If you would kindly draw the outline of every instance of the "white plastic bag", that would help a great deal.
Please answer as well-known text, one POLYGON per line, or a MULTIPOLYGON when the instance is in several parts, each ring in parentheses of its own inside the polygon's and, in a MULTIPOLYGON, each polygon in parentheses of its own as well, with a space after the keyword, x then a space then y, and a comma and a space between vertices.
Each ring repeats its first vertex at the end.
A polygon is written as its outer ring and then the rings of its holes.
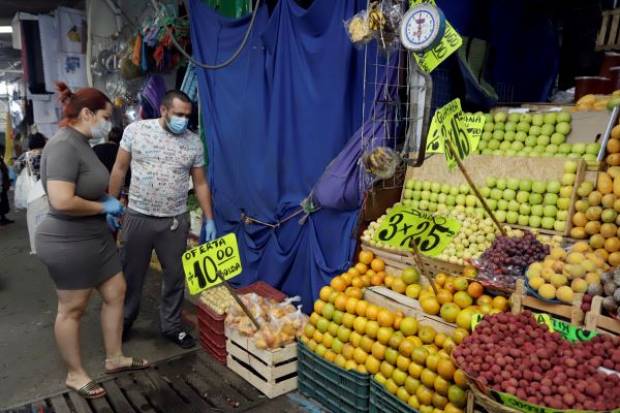
POLYGON ((36 178, 30 175, 28 168, 24 168, 17 177, 15 187, 15 209, 27 209, 27 201, 30 190, 33 188, 36 182, 36 178))
POLYGON ((36 230, 38 226, 46 217, 49 211, 49 207, 48 198, 43 188, 41 180, 38 180, 30 192, 27 202, 27 224, 31 249, 31 254, 36 254, 35 241, 36 230))

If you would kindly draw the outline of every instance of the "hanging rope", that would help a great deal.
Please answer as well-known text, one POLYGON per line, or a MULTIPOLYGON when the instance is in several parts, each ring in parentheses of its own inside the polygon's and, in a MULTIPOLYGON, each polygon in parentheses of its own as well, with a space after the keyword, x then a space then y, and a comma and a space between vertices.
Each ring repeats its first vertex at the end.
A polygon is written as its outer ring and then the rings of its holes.
MULTIPOLYGON (((244 213, 241 214, 241 220, 245 225, 258 224, 268 227, 272 229, 276 229, 295 217, 303 213, 307 218, 308 213, 305 208, 301 207, 301 208, 274 224, 268 223, 249 216, 244 213)), ((305 223, 305 219, 300 220, 300 224, 305 223)), ((313 212, 317 211, 320 208, 317 208, 312 211, 313 212)))
MULTIPOLYGON (((211 70, 218 70, 226 67, 233 63, 239 56, 245 47, 249 39, 250 34, 253 28, 254 24, 261 2, 261 0, 256 0, 256 2, 248 28, 239 47, 230 58, 220 64, 210 65, 200 62, 192 58, 176 40, 172 27, 167 27, 172 43, 182 55, 195 65, 204 69, 211 70)), ((156 12, 159 13, 161 9, 158 9, 159 2, 156 0, 150 0, 156 12)))

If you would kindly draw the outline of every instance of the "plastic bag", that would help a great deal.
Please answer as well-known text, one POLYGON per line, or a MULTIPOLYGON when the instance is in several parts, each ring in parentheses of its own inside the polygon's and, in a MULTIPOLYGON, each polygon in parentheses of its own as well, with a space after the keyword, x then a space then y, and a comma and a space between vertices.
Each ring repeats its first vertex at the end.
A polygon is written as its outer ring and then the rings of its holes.
POLYGON ((363 156, 362 161, 367 171, 379 178, 386 179, 394 176, 397 167, 400 161, 400 159, 397 153, 388 147, 378 147, 363 156))
POLYGON ((26 209, 28 201, 28 196, 31 190, 36 184, 37 180, 34 176, 30 174, 29 169, 30 168, 24 167, 16 179, 15 188, 15 201, 14 199, 16 209, 26 209))
POLYGON ((31 254, 36 254, 35 241, 36 230, 38 226, 46 217, 49 211, 49 207, 48 198, 43 188, 41 180, 38 180, 34 186, 30 191, 27 201, 27 225, 31 250, 31 254))
POLYGON ((367 43, 373 39, 373 33, 369 26, 368 14, 366 10, 362 10, 344 22, 347 32, 352 43, 356 45, 362 45, 367 43))
POLYGON ((397 50, 400 46, 400 26, 403 16, 402 6, 399 2, 391 0, 384 0, 379 3, 374 3, 369 10, 368 15, 369 26, 375 37, 378 43, 378 47, 382 52, 387 53, 397 50))

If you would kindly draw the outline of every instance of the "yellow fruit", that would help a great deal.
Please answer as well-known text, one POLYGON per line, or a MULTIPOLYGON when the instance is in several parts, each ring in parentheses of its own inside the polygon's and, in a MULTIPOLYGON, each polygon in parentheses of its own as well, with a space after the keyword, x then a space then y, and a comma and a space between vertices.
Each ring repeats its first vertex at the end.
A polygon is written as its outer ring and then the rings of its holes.
POLYGON ((431 354, 427 357, 426 362, 426 367, 432 371, 434 372, 437 370, 437 366, 441 358, 438 354, 431 354))
POLYGON ((453 303, 446 303, 441 306, 440 314, 442 318, 446 321, 450 323, 454 323, 455 322, 458 315, 461 310, 457 304, 453 303))
POLYGON ((322 287, 319 293, 319 296, 322 301, 327 302, 328 302, 330 296, 334 290, 329 286, 326 286, 322 287))
POLYGON ((433 393, 427 386, 420 386, 416 391, 416 395, 421 405, 429 405, 432 403, 432 399, 433 393))
POLYGON ((446 380, 451 381, 453 380, 454 373, 457 371, 453 363, 450 359, 439 359, 437 366, 437 372, 440 376, 446 380))
POLYGON ((558 288, 567 284, 567 279, 564 275, 560 274, 554 274, 551 278, 550 282, 554 287, 558 288))
POLYGON ((390 311, 386 309, 380 309, 377 315, 377 321, 381 327, 390 327, 393 325, 394 321, 394 314, 390 311))
POLYGON ((434 342, 434 337, 435 339, 436 332, 432 327, 428 326, 422 326, 419 330, 418 336, 422 341, 425 344, 429 344, 434 342))
POLYGON ((394 279, 390 288, 394 291, 401 294, 405 294, 407 288, 407 284, 399 277, 394 279))
POLYGON ((377 318, 379 310, 378 306, 374 304, 368 304, 366 310, 366 317, 370 320, 375 321, 377 318))
POLYGON ((486 295, 483 295, 477 299, 476 303, 480 306, 484 304, 491 305, 492 301, 492 297, 489 297, 491 296, 484 294, 486 295))
POLYGON ((396 395, 402 402, 407 403, 410 397, 409 393, 407 391, 404 387, 400 387, 398 390, 396 395))
POLYGON ((365 362, 365 367, 367 371, 371 374, 377 374, 379 371, 380 365, 380 361, 373 356, 371 355, 369 356, 368 356, 365 362))
POLYGON ((543 298, 551 300, 555 298, 556 296, 556 289, 552 284, 548 284, 546 283, 541 286, 538 290, 538 292, 543 298))
POLYGON ((367 265, 371 264, 371 263, 374 258, 374 254, 370 251, 362 250, 364 251, 361 251, 358 257, 359 262, 360 262, 367 265))
POLYGON ((420 304, 424 312, 428 314, 434 315, 438 314, 440 309, 440 305, 436 298, 434 297, 429 297, 420 301, 420 304))
POLYGON ((429 369, 427 368, 422 371, 422 373, 420 379, 423 384, 427 387, 429 388, 433 388, 435 380, 437 376, 438 375, 429 369))
POLYGON ((360 348, 355 348, 353 355, 353 358, 355 362, 359 364, 363 364, 365 363, 368 356, 366 352, 360 348))
POLYGON ((561 301, 565 303, 571 304, 573 300, 574 294, 572 289, 568 286, 562 286, 560 287, 559 287, 556 293, 557 298, 561 301))
POLYGON ((406 357, 402 355, 399 355, 396 362, 396 367, 399 369, 403 371, 408 371, 409 366, 411 362, 410 358, 406 357))
POLYGON ((414 409, 418 409, 420 408, 420 404, 418 399, 416 395, 412 395, 409 399, 407 403, 408 405, 414 409))
POLYGON ((419 379, 424 369, 424 367, 417 363, 415 362, 411 362, 408 368, 408 372, 410 376, 416 379, 419 379))
MULTIPOLYGON (((447 405, 448 401, 448 399, 442 395, 438 390, 437 392, 433 394, 432 401, 433 406, 435 406, 437 411, 442 411, 437 409, 442 409, 447 405)), ((444 385, 445 380, 438 378, 443 382, 439 385, 443 388, 445 385, 446 389, 445 393, 447 393, 447 381, 444 385)), ((433 410, 433 413, 435 413, 435 410, 433 410)))
POLYGON ((454 330, 456 331, 453 333, 453 337, 456 344, 460 344, 469 334, 468 330, 471 325, 471 321, 467 329, 463 327, 463 328, 460 327, 454 330))
POLYGON ((357 369, 357 363, 353 360, 347 360, 347 361, 345 365, 345 369, 348 370, 353 370, 357 369))
POLYGON ((448 400, 455 406, 460 408, 464 407, 467 403, 467 395, 463 389, 456 385, 451 385, 448 391, 448 400))
POLYGON ((385 264, 383 260, 379 258, 376 258, 372 260, 371 265, 372 270, 376 272, 384 271, 385 267, 385 264))
POLYGON ((409 285, 408 285, 405 291, 405 293, 408 297, 413 298, 415 299, 419 297, 420 292, 422 288, 419 284, 411 284, 409 285))
POLYGON ((587 289, 588 285, 587 281, 581 278, 577 278, 573 280, 571 284, 571 288, 574 292, 579 293, 585 293, 587 289))
POLYGON ((545 281, 542 277, 538 276, 537 276, 530 279, 529 280, 529 284, 532 289, 537 290, 545 283, 545 281))
POLYGON ((613 189, 613 182, 611 178, 607 173, 603 172, 599 172, 597 180, 597 190, 604 195, 605 194, 611 193, 613 189))
POLYGON ((405 317, 401 320, 400 327, 400 331, 402 332, 405 337, 415 335, 418 330, 418 322, 415 318, 411 317, 405 317))
POLYGON ((413 361, 420 365, 425 365, 426 361, 426 359, 429 355, 429 351, 426 348, 422 347, 418 347, 413 350, 411 357, 413 361))
POLYGON ((392 378, 397 385, 400 386, 404 385, 405 382, 407 377, 407 373, 397 368, 398 369, 395 369, 392 375, 392 378))
POLYGON ((473 300, 472 298, 467 292, 463 291, 459 291, 455 293, 453 301, 456 304, 462 309, 464 309, 472 305, 473 304, 473 300))
POLYGON ((457 291, 463 291, 467 290, 469 283, 466 277, 456 277, 453 282, 454 286, 457 291))
POLYGON ((388 378, 391 378, 392 375, 394 370, 394 366, 386 361, 383 361, 380 366, 380 370, 383 375, 388 378))

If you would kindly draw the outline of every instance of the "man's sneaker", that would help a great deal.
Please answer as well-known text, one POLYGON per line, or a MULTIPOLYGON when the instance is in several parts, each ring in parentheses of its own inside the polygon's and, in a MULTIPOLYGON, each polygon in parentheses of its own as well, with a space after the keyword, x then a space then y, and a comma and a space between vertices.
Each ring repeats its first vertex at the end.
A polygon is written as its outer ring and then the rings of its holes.
POLYGON ((196 342, 190 333, 182 330, 179 331, 179 332, 172 334, 165 335, 165 337, 179 346, 184 349, 189 349, 195 346, 196 342))

